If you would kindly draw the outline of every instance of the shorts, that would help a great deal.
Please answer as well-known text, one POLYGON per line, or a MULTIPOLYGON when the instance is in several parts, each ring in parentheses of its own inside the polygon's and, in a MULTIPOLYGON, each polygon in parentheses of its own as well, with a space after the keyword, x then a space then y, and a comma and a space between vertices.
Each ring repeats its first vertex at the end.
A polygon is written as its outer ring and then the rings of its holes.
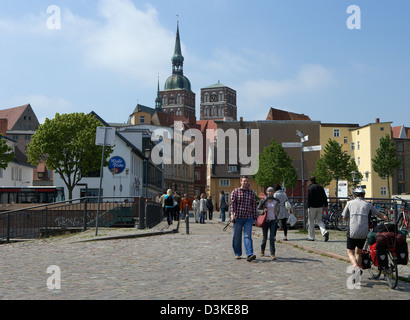
POLYGON ((347 249, 351 250, 355 250, 356 247, 360 249, 364 249, 363 248, 366 241, 366 239, 355 239, 348 237, 347 238, 347 249))

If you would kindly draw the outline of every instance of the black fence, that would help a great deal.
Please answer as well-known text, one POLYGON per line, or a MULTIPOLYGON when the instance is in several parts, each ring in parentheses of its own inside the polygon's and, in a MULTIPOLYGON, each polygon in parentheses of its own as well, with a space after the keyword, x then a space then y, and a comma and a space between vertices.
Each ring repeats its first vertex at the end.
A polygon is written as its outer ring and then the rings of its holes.
MULTIPOLYGON (((397 221, 398 213, 402 206, 402 202, 400 198, 366 198, 365 200, 371 203, 381 212, 385 213, 388 217, 390 221, 397 221)), ((298 225, 306 225, 307 219, 307 201, 306 197, 304 203, 302 197, 289 197, 289 200, 292 205, 292 210, 296 217, 298 221, 298 225)), ((342 211, 348 201, 352 200, 352 198, 344 198, 328 197, 329 206, 327 210, 342 211)))
POLYGON ((162 207, 158 204, 145 199, 146 198, 102 197, 99 206, 99 211, 96 201, 96 197, 87 197, 52 204, 35 206, 9 211, 0 212, 0 241, 9 243, 12 239, 30 239, 42 237, 46 237, 65 230, 70 231, 84 231, 90 228, 96 227, 97 217, 98 210, 98 227, 137 227, 141 229, 150 228, 162 221, 162 207))

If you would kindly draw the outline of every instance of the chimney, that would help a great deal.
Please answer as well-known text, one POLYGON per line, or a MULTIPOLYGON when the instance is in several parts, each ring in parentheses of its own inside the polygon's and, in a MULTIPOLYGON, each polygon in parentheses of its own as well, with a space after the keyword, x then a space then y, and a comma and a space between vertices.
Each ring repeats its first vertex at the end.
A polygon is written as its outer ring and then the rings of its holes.
POLYGON ((0 119, 0 134, 4 135, 5 136, 7 131, 8 123, 8 119, 6 118, 2 119, 0 119))
POLYGON ((376 118, 376 123, 380 123, 380 118, 376 118))

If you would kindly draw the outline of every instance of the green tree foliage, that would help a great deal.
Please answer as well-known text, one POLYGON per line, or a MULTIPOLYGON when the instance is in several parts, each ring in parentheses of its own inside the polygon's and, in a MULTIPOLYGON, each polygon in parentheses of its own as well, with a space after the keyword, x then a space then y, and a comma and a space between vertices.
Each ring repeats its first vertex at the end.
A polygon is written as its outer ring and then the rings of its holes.
POLYGON ((318 183, 324 186, 328 186, 334 179, 338 183, 339 180, 347 180, 355 185, 358 183, 353 181, 352 172, 353 171, 357 172, 355 178, 357 180, 362 178, 362 177, 354 160, 346 153, 342 151, 342 146, 334 140, 329 139, 325 147, 324 152, 317 162, 316 167, 316 171, 312 173, 316 178, 318 183))
POLYGON ((389 135, 387 135, 380 139, 380 147, 376 150, 376 154, 372 161, 373 170, 382 178, 387 178, 388 186, 388 191, 389 197, 391 196, 390 185, 390 179, 394 174, 394 170, 400 167, 402 163, 397 157, 396 149, 395 144, 391 139, 389 135))
POLYGON ((264 151, 259 156, 259 170, 254 177, 254 179, 259 185, 264 187, 268 186, 272 186, 277 183, 282 183, 283 179, 286 187, 293 187, 297 185, 298 176, 291 159, 282 146, 272 139, 270 145, 264 148, 264 151))
MULTIPOLYGON (((95 145, 96 130, 101 124, 93 115, 80 113, 64 114, 61 115, 57 113, 54 119, 46 119, 44 123, 38 129, 33 136, 27 150, 29 162, 37 166, 43 159, 47 166, 55 171, 59 175, 66 185, 69 193, 69 199, 72 199, 72 192, 83 176, 100 170, 101 161, 102 147, 95 145)), ((112 152, 112 148, 108 147, 105 149, 106 160, 112 152)))
POLYGON ((6 140, 2 138, 2 134, 0 134, 0 167, 1 169, 5 169, 7 168, 9 163, 13 160, 15 156, 13 150, 13 148, 7 145, 6 140))

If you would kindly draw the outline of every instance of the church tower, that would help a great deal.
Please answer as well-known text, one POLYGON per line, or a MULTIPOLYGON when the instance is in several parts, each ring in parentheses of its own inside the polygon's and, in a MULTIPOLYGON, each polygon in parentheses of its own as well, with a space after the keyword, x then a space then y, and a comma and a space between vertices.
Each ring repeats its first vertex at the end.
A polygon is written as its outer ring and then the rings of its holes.
POLYGON ((162 111, 180 116, 189 117, 195 117, 195 94, 191 89, 191 84, 188 78, 184 76, 183 71, 184 58, 182 54, 179 29, 179 21, 177 24, 177 30, 174 54, 171 59, 172 63, 172 75, 165 81, 164 90, 159 92, 160 101, 157 102, 162 104, 162 111))
POLYGON ((218 83, 201 89, 200 116, 200 120, 214 120, 237 121, 237 98, 236 91, 222 84, 218 80, 218 83))

